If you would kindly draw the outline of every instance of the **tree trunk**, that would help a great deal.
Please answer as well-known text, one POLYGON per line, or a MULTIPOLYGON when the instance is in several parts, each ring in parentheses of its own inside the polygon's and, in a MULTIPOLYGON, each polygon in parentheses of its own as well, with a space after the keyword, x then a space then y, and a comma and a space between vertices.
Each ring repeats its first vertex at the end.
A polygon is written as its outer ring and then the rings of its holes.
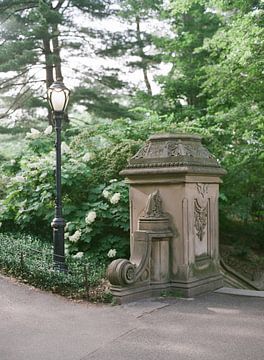
POLYGON ((143 47, 143 43, 141 37, 140 23, 140 19, 139 16, 136 16, 136 25, 137 31, 136 29, 137 40, 139 51, 139 53, 142 59, 142 67, 144 79, 145 84, 147 89, 148 95, 152 96, 152 90, 150 82, 148 76, 148 67, 144 59, 145 56, 143 47))
POLYGON ((52 42, 53 50, 54 58, 53 56, 54 62, 54 66, 55 70, 56 80, 63 81, 63 78, 61 68, 61 59, 60 54, 59 39, 59 35, 58 24, 56 24, 52 26, 52 42))
MULTIPOLYGON (((53 74, 53 70, 52 53, 50 45, 50 37, 47 37, 43 39, 44 54, 45 58, 45 62, 46 80, 45 78, 46 84, 46 88, 48 91, 48 89, 54 81, 53 74)), ((48 108, 48 121, 50 125, 53 124, 52 113, 50 108, 48 108)))

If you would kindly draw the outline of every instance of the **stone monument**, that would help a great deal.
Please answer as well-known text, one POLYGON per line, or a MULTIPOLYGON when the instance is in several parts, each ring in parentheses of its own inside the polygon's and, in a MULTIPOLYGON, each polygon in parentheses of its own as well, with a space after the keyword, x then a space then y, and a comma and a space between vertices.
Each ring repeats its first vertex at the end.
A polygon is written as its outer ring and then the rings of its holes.
POLYGON ((159 295, 167 291, 176 291, 180 296, 188 297, 214 290, 222 286, 222 279, 219 268, 218 219, 218 200, 220 177, 226 173, 219 165, 217 161, 202 144, 200 136, 185 134, 159 134, 150 137, 146 143, 130 161, 126 169, 121 172, 130 186, 130 244, 131 256, 129 260, 123 259, 114 260, 109 266, 108 275, 111 285, 111 290, 118 303, 135 300, 141 298, 159 295))

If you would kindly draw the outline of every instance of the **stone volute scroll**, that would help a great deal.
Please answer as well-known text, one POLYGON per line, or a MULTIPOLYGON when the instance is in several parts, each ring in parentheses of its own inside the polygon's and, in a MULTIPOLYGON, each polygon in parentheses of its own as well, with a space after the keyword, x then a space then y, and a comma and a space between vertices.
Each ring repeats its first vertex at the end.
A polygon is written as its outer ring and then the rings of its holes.
MULTIPOLYGON (((151 269, 159 267, 159 264, 154 264, 151 255, 153 246, 152 242, 159 240, 167 241, 173 236, 169 228, 169 219, 163 211, 162 206, 162 202, 159 190, 152 192, 148 197, 147 203, 142 215, 139 219, 138 230, 134 232, 133 236, 134 240, 134 248, 131 255, 130 260, 122 259, 116 259, 108 266, 108 278, 112 286, 120 286, 129 288, 130 285, 139 286, 150 285, 151 280, 155 280, 153 274, 151 274, 151 269)), ((167 279, 169 275, 167 274, 167 279)))

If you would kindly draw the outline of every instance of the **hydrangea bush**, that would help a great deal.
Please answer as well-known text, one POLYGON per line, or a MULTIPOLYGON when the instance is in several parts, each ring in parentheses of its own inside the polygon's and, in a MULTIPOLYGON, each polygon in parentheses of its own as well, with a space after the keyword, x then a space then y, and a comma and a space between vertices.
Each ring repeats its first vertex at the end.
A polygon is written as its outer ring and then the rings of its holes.
MULTIPOLYGON (((62 144, 62 175, 63 215, 67 224, 65 228, 66 251, 79 259, 87 252, 103 259, 113 258, 113 252, 108 256, 110 250, 114 250, 115 256, 128 256, 129 242, 129 219, 128 188, 118 175, 128 159, 138 147, 137 143, 128 142, 122 145, 122 151, 120 145, 86 133, 77 134, 71 129, 64 133, 62 144)), ((8 231, 16 229, 38 234, 46 238, 52 238, 52 232, 50 224, 54 216, 55 182, 54 174, 55 166, 54 135, 50 127, 43 132, 32 129, 27 136, 27 150, 18 158, 3 164, 0 179, 1 186, 0 199, 0 220, 3 224, 3 229, 8 231)))
MULTIPOLYGON (((153 113, 148 112, 141 115, 146 119, 138 122, 127 119, 120 119, 110 123, 106 121, 84 128, 69 127, 63 131, 62 146, 62 177, 63 215, 67 224, 65 230, 66 252, 78 259, 89 254, 109 261, 116 257, 129 257, 129 211, 128 190, 127 186, 119 175, 120 171, 125 168, 128 159, 132 157, 149 135, 161 131, 174 131, 178 127, 171 118, 160 117, 153 113)), ((55 136, 51 126, 43 131, 32 129, 27 135, 27 147, 20 157, 9 162, 5 162, 1 167, 0 184, 0 220, 5 231, 15 230, 38 234, 45 238, 52 239, 52 232, 50 224, 54 216, 55 184, 55 153, 54 146, 55 136)))

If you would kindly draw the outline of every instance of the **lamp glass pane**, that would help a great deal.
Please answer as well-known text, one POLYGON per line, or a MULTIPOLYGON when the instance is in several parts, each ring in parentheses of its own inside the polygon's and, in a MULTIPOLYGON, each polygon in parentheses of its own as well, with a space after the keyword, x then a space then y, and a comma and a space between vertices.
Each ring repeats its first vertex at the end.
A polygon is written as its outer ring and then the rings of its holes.
POLYGON ((51 102, 51 98, 52 90, 49 88, 47 92, 47 99, 50 106, 53 111, 54 109, 53 108, 53 104, 51 102))
POLYGON ((54 111, 55 111, 59 112, 64 110, 66 101, 67 100, 65 97, 64 91, 58 90, 60 91, 53 89, 50 96, 50 102, 52 103, 54 111))
POLYGON ((65 97, 65 102, 64 109, 65 111, 68 105, 70 95, 70 91, 66 88, 64 89, 65 97))

